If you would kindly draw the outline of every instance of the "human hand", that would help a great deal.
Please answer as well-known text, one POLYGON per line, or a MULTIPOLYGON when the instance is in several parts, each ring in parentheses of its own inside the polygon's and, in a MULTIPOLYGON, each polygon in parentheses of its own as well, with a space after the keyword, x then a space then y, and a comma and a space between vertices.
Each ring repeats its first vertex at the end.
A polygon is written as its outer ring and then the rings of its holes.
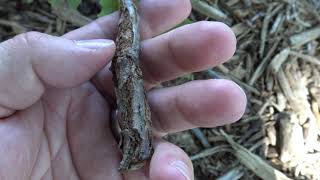
POLYGON ((189 0, 141 0, 140 4, 141 24, 143 41, 141 45, 141 63, 148 94, 148 98, 153 115, 153 122, 156 139, 155 144, 155 152, 148 166, 143 170, 120 174, 117 169, 121 158, 117 144, 110 131, 110 114, 114 97, 111 76, 108 66, 115 50, 115 44, 108 39, 114 39, 118 15, 114 14, 101 18, 86 26, 60 37, 55 37, 39 33, 25 33, 0 44, 0 156, 0 180, 43 179, 87 179, 98 180, 102 179, 123 180, 147 179, 158 180, 174 179, 179 180, 193 179, 193 168, 190 159, 179 147, 159 139, 165 134, 197 127, 213 127, 236 121, 242 116, 246 103, 245 93, 234 83, 227 80, 202 80, 187 83, 181 86, 151 90, 156 84, 176 77, 185 73, 207 69, 227 60, 232 56, 235 50, 236 40, 231 30, 220 22, 200 22, 178 28, 167 33, 159 35, 176 25, 189 15, 191 7, 189 0))

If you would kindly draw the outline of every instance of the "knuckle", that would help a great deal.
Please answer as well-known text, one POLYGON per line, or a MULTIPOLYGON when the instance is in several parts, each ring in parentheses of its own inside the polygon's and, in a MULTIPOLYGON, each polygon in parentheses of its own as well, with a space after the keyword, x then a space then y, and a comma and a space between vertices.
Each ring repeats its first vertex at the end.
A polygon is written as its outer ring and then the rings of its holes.
POLYGON ((0 84, 6 84, 6 86, 0 86, 0 104, 5 105, 14 109, 23 109, 27 107, 38 99, 44 91, 44 87, 33 68, 31 63, 33 50, 32 49, 37 40, 42 37, 41 33, 35 32, 29 32, 22 34, 18 35, 11 39, 1 44, 0 45, 0 84))
MULTIPOLYGON (((31 48, 36 44, 35 42, 41 37, 41 33, 32 31, 32 32, 23 33, 18 35, 17 35, 11 39, 8 40, 2 43, 0 47, 0 51, 10 55, 16 55, 22 52, 30 52, 28 51, 33 49, 31 48)), ((27 53, 26 55, 28 55, 27 53)))
POLYGON ((22 43, 27 47, 33 47, 36 43, 43 35, 43 34, 38 32, 32 31, 30 32, 24 33, 19 35, 14 38, 14 39, 20 43, 22 43))

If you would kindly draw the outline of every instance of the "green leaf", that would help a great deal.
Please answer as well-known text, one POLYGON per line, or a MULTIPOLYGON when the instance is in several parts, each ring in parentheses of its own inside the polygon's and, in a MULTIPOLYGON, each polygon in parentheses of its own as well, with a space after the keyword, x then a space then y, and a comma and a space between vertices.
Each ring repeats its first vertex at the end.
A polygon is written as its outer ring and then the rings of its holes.
POLYGON ((119 9, 119 0, 100 0, 101 9, 101 13, 100 11, 99 16, 103 16, 111 13, 119 9))
POLYGON ((194 22, 190 19, 188 18, 186 19, 175 27, 171 29, 171 30, 185 25, 193 23, 194 22))
POLYGON ((81 2, 81 0, 68 0, 68 4, 70 8, 75 9, 77 9, 81 2))
POLYGON ((193 23, 193 21, 188 18, 186 19, 181 23, 178 25, 181 26, 193 23))
POLYGON ((68 7, 72 9, 77 9, 81 2, 81 0, 66 0, 68 1, 62 0, 48 0, 51 5, 51 6, 55 7, 59 5, 63 5, 66 1, 68 3, 68 7))
POLYGON ((48 0, 51 5, 52 6, 56 6, 62 3, 64 1, 62 0, 48 0))

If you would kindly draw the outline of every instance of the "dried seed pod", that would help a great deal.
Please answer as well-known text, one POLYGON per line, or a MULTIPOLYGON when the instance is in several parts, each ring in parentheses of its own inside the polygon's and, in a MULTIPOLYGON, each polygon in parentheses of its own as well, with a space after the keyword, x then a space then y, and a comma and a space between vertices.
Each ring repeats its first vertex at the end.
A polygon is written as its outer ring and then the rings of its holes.
POLYGON ((113 73, 113 78, 115 89, 117 104, 118 117, 119 125, 121 130, 120 134, 121 138, 121 146, 123 157, 119 169, 121 171, 140 169, 145 163, 152 156, 153 150, 152 146, 151 115, 150 109, 147 100, 142 76, 142 72, 139 66, 140 39, 139 28, 139 19, 136 6, 133 0, 120 0, 120 16, 118 33, 116 41, 117 47, 115 56, 113 60, 111 69, 113 73))

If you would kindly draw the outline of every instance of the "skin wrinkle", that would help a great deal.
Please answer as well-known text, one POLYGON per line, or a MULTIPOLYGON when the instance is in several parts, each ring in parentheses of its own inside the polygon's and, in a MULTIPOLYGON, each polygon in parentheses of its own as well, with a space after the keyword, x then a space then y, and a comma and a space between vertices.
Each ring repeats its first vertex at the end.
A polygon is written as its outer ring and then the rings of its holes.
POLYGON ((63 144, 62 142, 61 148, 60 146, 57 152, 53 157, 52 160, 50 157, 51 161, 51 165, 53 179, 55 179, 54 176, 55 172, 54 171, 54 167, 53 169, 52 165, 56 163, 55 162, 59 156, 64 155, 60 153, 62 152, 62 151, 65 146, 67 146, 68 148, 67 138, 65 138, 63 144))
MULTIPOLYGON (((43 131, 44 135, 47 140, 47 144, 50 158, 49 158, 50 160, 48 169, 46 170, 43 176, 45 176, 50 169, 51 169, 52 165, 51 161, 52 153, 50 145, 50 141, 48 137, 48 132, 45 124, 46 120, 46 109, 44 109, 44 118, 43 131)), ((51 178, 53 179, 53 174, 51 171, 51 176, 52 176, 51 178)), ((41 103, 44 105, 45 102, 41 103)))
POLYGON ((144 46, 145 43, 141 43, 140 54, 140 64, 141 68, 143 72, 144 80, 145 87, 153 87, 151 86, 158 83, 157 77, 156 79, 154 75, 150 69, 151 69, 149 65, 147 64, 149 63, 144 63, 141 61, 143 56, 143 52, 144 46), (147 78, 149 80, 146 80, 146 76, 147 78), (143 65, 142 67, 141 65, 142 63, 143 65))
MULTIPOLYGON (((49 162, 49 166, 48 167, 43 173, 40 178, 41 179, 43 179, 46 174, 51 168, 51 162, 49 162)), ((49 146, 48 141, 47 135, 46 134, 43 128, 42 134, 43 132, 43 136, 45 139, 46 145, 49 146)), ((49 156, 50 156, 50 150, 48 146, 49 156)), ((38 156, 37 159, 37 163, 39 159, 39 158, 38 156)), ((40 153, 41 148, 39 151, 40 153)), ((33 171, 32 174, 34 174, 33 171)), ((39 152, 38 155, 39 157, 39 152)), ((50 159, 50 157, 48 158, 50 159)))
POLYGON ((141 40, 143 40, 149 37, 152 37, 153 33, 151 32, 154 32, 152 28, 149 23, 144 23, 146 22, 145 18, 144 20, 142 16, 140 23, 140 27, 142 27, 144 28, 140 28, 140 32, 141 40))
MULTIPOLYGON (((71 139, 69 134, 68 127, 70 127, 69 122, 70 124, 70 117, 69 115, 71 114, 70 111, 72 103, 73 97, 72 99, 73 95, 72 97, 72 93, 71 91, 70 99, 66 113, 66 121, 65 125, 66 129, 66 137, 67 135, 66 140, 67 142, 70 155, 71 164, 72 164, 74 170, 76 175, 78 178, 79 179, 83 179, 80 174, 77 165, 76 167, 75 159, 72 152, 73 152, 72 150, 72 146, 71 146, 69 138, 70 139, 71 139)), ((90 96, 93 92, 88 95, 90 96)))
POLYGON ((53 180, 53 178, 52 171, 49 170, 51 170, 51 166, 49 166, 49 167, 45 172, 43 176, 42 175, 41 180, 45 180, 44 179, 47 174, 47 173, 51 172, 51 178, 53 180))
MULTIPOLYGON (((194 116, 192 112, 195 111, 197 112, 194 106, 194 104, 190 106, 189 104, 188 108, 185 108, 185 106, 183 102, 185 97, 180 94, 175 96, 175 101, 174 99, 175 105, 174 105, 176 108, 178 113, 176 114, 179 114, 179 118, 177 119, 184 119, 187 124, 188 122, 188 126, 195 126, 195 124, 190 123, 190 118, 194 119, 194 116)), ((179 93, 178 91, 177 94, 179 93)))
MULTIPOLYGON (((31 178, 31 177, 33 174, 33 172, 37 162, 38 162, 39 158, 39 153, 41 149, 41 145, 42 141, 40 140, 38 147, 38 151, 37 151, 35 160, 31 169, 30 174, 28 177, 29 177, 30 180, 31 178)), ((45 119, 45 112, 43 104, 43 102, 44 101, 40 100, 40 103, 43 110, 43 119, 45 119)), ((44 128, 44 121, 43 124, 42 131, 44 128)))
POLYGON ((107 93, 103 93, 104 91, 103 86, 100 84, 102 84, 99 80, 99 79, 96 74, 90 81, 91 82, 93 86, 95 86, 96 89, 101 96, 105 98, 104 99, 108 102, 109 102, 108 106, 109 105, 111 109, 115 108, 116 101, 114 97, 111 95, 107 93))
MULTIPOLYGON (((157 133, 155 134, 160 133, 162 137, 164 135, 169 133, 167 132, 171 132, 172 130, 169 125, 165 125, 160 117, 162 116, 158 114, 163 112, 161 112, 155 111, 157 112, 152 112, 153 114, 153 122, 154 126, 153 126, 156 130, 158 132, 154 132, 157 133)), ((174 97, 173 102, 173 109, 176 109, 176 115, 180 116, 176 119, 186 119, 188 124, 192 125, 185 114, 183 110, 183 108, 181 108, 181 97, 178 95, 179 91, 178 93, 177 91, 177 95, 172 96, 174 97)), ((151 106, 151 109, 153 109, 155 108, 151 106)), ((153 104, 151 103, 150 103, 151 105, 153 104)), ((158 90, 153 90, 156 91, 158 90)))
MULTIPOLYGON (((47 136, 46 136, 48 140, 48 142, 50 153, 50 157, 55 157, 60 150, 62 145, 59 147, 57 153, 56 152, 53 156, 52 151, 53 151, 51 146, 52 142, 51 144, 50 140, 47 126, 45 126, 45 129, 44 127, 47 136)), ((50 108, 49 104, 47 103, 46 102, 46 106, 47 108, 45 109, 49 110, 51 109, 51 112, 55 114, 60 118, 61 118, 61 116, 50 108)), ((45 122, 49 121, 45 118, 46 121, 45 122)))
MULTIPOLYGON (((164 78, 160 76, 159 77, 158 71, 155 71, 154 70, 155 69, 150 68, 150 65, 152 65, 152 63, 143 63, 143 67, 145 78, 146 76, 145 83, 146 85, 147 83, 147 87, 152 87, 158 84, 163 81, 164 78), (155 72, 158 74, 154 74, 154 72, 155 72), (152 70, 154 71, 150 71, 152 70)), ((171 36, 174 35, 174 31, 173 31, 166 34, 169 35, 165 38, 167 38, 166 45, 168 51, 169 59, 177 59, 177 56, 176 56, 172 43, 174 42, 171 40, 175 39, 171 36)), ((171 64, 172 67, 169 69, 173 69, 176 68, 179 72, 183 72, 183 67, 180 66, 176 61, 172 61, 171 64)), ((174 77, 170 77, 170 79, 174 79, 174 77)), ((143 43, 141 44, 146 44, 144 43, 143 43)))
MULTIPOLYGON (((45 173, 44 172, 43 178, 44 178, 50 169, 51 171, 51 175, 53 180, 54 178, 54 170, 53 165, 58 157, 61 155, 61 152, 65 145, 67 145, 68 148, 71 155, 70 149, 70 148, 67 137, 66 136, 65 140, 60 147, 59 147, 57 152, 53 155, 52 154, 52 150, 50 141, 48 137, 48 131, 44 122, 44 134, 47 140, 48 144, 48 148, 50 156, 50 163, 49 167, 45 173)), ((43 102, 47 108, 45 109, 49 110, 60 118, 63 119, 62 116, 51 108, 50 108, 51 106, 43 100, 45 102, 43 102)), ((79 177, 79 175, 75 168, 76 168, 73 163, 72 155, 71 158, 72 164, 75 170, 77 176, 79 177)), ((71 102, 71 100, 72 96, 70 96, 69 105, 71 102)), ((48 119, 44 118, 45 122, 48 119)), ((65 128, 67 128, 66 125, 65 128)), ((66 116, 67 118, 67 115, 66 116)), ((67 132, 67 129, 66 130, 67 132)))
POLYGON ((30 64, 33 71, 36 75, 36 76, 41 83, 42 87, 43 85, 43 81, 36 70, 37 68, 33 66, 36 66, 36 62, 33 61, 33 59, 38 59, 34 57, 31 57, 34 55, 32 55, 34 51, 33 50, 38 48, 34 48, 33 45, 38 43, 36 42, 41 40, 38 39, 41 38, 42 38, 42 34, 38 32, 32 31, 30 32, 21 34, 21 35, 16 36, 16 38, 19 38, 19 36, 23 37, 21 38, 24 43, 24 47, 26 47, 27 51, 31 52, 32 53, 27 53, 28 57, 27 58, 30 64), (35 41, 35 44, 31 43, 31 41, 35 41))
MULTIPOLYGON (((153 131, 153 135, 154 133, 157 137, 161 137, 167 134, 166 131, 165 131, 163 126, 164 126, 162 122, 159 120, 159 116, 158 113, 154 112, 152 112, 153 115, 152 114, 153 131)), ((151 110, 152 111, 152 107, 151 110)))
MULTIPOLYGON (((176 93, 178 94, 174 96, 174 107, 176 107, 177 111, 177 115, 180 117, 176 119, 184 119, 187 124, 188 122, 189 127, 191 124, 191 126, 195 126, 194 124, 190 123, 189 116, 186 116, 187 113, 185 111, 183 107, 183 104, 181 102, 181 96, 178 95, 179 92, 177 91, 176 93)), ((187 110, 189 110, 188 108, 187 110)))
MULTIPOLYGON (((25 178, 28 177, 30 177, 32 173, 32 171, 31 171, 33 167, 28 163, 25 169, 29 169, 28 170, 27 172, 22 171, 24 172, 18 172, 21 173, 20 176, 21 178, 21 176, 25 178), (28 172, 29 171, 31 172, 28 172)), ((15 117, 13 121, 18 120, 23 120, 23 115, 22 117, 23 112, 16 111, 19 113, 15 114, 16 119, 15 117)), ((29 123, 25 123, 23 127, 24 128, 28 129, 29 128, 31 127, 29 123)), ((31 162, 30 159, 31 158, 24 159, 27 160, 25 161, 31 162)), ((11 149, 9 146, 8 150, 10 151, 11 149)), ((37 157, 33 158, 36 159, 37 159, 37 157)), ((12 150, 14 151, 17 149, 12 150)), ((18 176, 20 175, 15 175, 18 176)), ((8 178, 3 178, 6 179, 8 178)), ((29 155, 28 157, 30 157, 29 155)), ((1 177, 0 179, 2 179, 1 177)), ((9 119, 10 121, 10 118, 9 119)), ((10 175, 9 176, 10 178, 10 175)))
MULTIPOLYGON (((53 155, 52 154, 51 144, 49 139, 48 136, 48 132, 47 128, 43 128, 45 129, 45 133, 47 138, 49 148, 50 160, 50 168, 48 169, 51 169, 52 173, 51 172, 52 178, 53 180, 55 176, 54 169, 53 167, 52 169, 52 166, 57 158, 60 156, 61 151, 62 151, 64 146, 67 145, 68 147, 67 137, 64 138, 64 141, 60 147, 59 147, 57 152, 53 155)), ((46 103, 45 104, 47 108, 45 109, 50 110, 51 108, 51 112, 58 116, 59 118, 63 119, 61 115, 52 109, 48 103, 46 103)), ((64 130, 68 131, 66 129, 64 130)), ((45 100, 43 101, 45 102, 45 100)), ((64 127, 66 128, 66 126, 64 127)))
MULTIPOLYGON (((72 115, 71 108, 73 102, 73 98, 74 99, 76 98, 72 96, 68 107, 67 126, 67 137, 69 144, 69 150, 73 166, 77 175, 79 178, 80 179, 84 179, 81 175, 79 168, 80 170, 81 168, 76 164, 80 165, 79 164, 79 162, 77 163, 76 155, 76 151, 73 151, 72 144, 70 143, 72 139, 70 134, 68 130, 71 125, 71 119, 70 115, 72 115)), ((83 99, 90 99, 90 97, 97 95, 97 94, 101 96, 100 92, 96 90, 96 87, 89 83, 85 83, 81 88, 85 89, 85 97, 84 95, 83 99), (90 85, 89 87, 87 86, 90 85)), ((109 108, 107 103, 107 108, 109 108)), ((70 93, 73 94, 75 93, 70 93)), ((106 129, 108 129, 107 127, 106 129)))
MULTIPOLYGON (((141 63, 143 63, 142 69, 143 69, 143 75, 144 73, 146 87, 149 89, 149 88, 154 86, 158 84, 163 81, 163 77, 159 77, 159 73, 155 74, 153 73, 158 71, 152 71, 151 72, 152 68, 150 68, 151 63, 145 63, 144 64, 142 60, 141 63)), ((175 54, 175 53, 174 49, 172 45, 173 41, 172 34, 173 36, 174 32, 169 32, 167 37, 168 41, 166 41, 166 46, 169 53, 167 54, 170 56, 169 59, 177 59, 177 57, 175 54)), ((172 61, 172 67, 177 69, 178 71, 183 72, 183 67, 180 66, 176 61, 172 61)), ((142 42, 141 47, 141 51, 143 51, 144 44, 148 43, 148 40, 144 41, 146 42, 142 42)), ((143 56, 143 52, 139 53, 143 56)), ((170 77, 170 79, 175 79, 172 77, 170 77)), ((143 59, 142 57, 141 59, 143 59)))
POLYGON ((36 73, 35 74, 36 80, 38 80, 40 83, 42 90, 42 91, 41 95, 43 95, 46 89, 44 85, 45 83, 42 79, 41 77, 34 66, 34 65, 30 59, 32 72, 36 73))
MULTIPOLYGON (((171 56, 171 59, 179 59, 175 52, 176 52, 174 47, 173 45, 174 41, 172 40, 176 39, 172 36, 178 31, 173 31, 172 33, 168 33, 168 36, 167 47, 169 51, 169 55, 171 56)), ((188 68, 183 67, 181 62, 180 66, 177 62, 178 61, 172 61, 172 66, 173 64, 175 68, 176 66, 176 72, 184 72, 183 70, 188 68)), ((174 77, 169 78, 171 79, 171 78, 173 79, 174 77)))

